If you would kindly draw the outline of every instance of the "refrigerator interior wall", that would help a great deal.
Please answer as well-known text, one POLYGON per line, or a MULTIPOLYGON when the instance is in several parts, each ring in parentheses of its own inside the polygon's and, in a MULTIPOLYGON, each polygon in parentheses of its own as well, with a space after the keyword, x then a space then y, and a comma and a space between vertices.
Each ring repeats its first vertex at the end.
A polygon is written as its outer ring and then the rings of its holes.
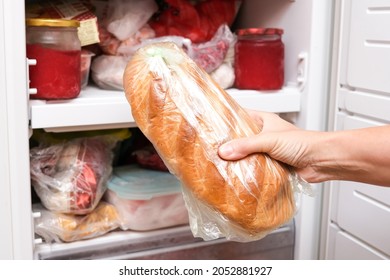
POLYGON ((0 20, 1 24, 0 33, 0 129, 0 202, 1 207, 0 216, 2 224, 0 228, 0 259, 32 259, 33 249, 33 233, 31 213, 31 200, 29 168, 29 146, 27 86, 26 69, 25 39, 23 35, 25 31, 24 0, 0 2, 0 20))
MULTIPOLYGON (((389 1, 356 1, 344 0, 339 6, 341 21, 341 32, 339 38, 339 54, 338 75, 334 84, 336 96, 335 101, 336 110, 334 128, 336 130, 354 129, 373 126, 390 124, 390 83, 388 77, 390 70, 390 43, 390 35, 385 28, 390 25, 389 1)), ((329 208, 326 218, 326 244, 323 250, 323 257, 329 259, 390 259, 390 249, 388 239, 390 235, 390 189, 371 185, 349 182, 331 182, 331 189, 327 203, 329 208)))

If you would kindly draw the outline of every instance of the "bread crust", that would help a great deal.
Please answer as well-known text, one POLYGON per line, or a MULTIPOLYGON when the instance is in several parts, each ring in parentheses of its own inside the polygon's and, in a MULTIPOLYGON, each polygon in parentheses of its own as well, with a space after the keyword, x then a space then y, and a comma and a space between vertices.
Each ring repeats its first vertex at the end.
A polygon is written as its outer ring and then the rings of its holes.
POLYGON ((254 135, 260 131, 245 110, 238 105, 235 100, 213 81, 207 73, 201 69, 180 49, 171 43, 157 43, 138 50, 126 67, 124 74, 124 85, 126 97, 131 107, 132 114, 139 128, 152 143, 169 169, 195 197, 220 213, 230 222, 252 235, 266 232, 281 226, 293 217, 295 210, 295 204, 289 168, 263 154, 255 154, 238 161, 224 161, 218 155, 218 147, 223 143, 232 139, 254 135))

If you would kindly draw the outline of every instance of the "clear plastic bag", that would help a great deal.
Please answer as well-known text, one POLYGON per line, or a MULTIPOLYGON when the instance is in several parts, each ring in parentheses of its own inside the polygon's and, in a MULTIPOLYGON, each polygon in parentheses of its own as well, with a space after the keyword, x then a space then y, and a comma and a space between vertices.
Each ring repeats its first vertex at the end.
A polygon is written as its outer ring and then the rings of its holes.
POLYGON ((225 24, 220 26, 215 34, 211 40, 203 43, 197 44, 193 44, 188 48, 187 53, 194 61, 208 73, 210 73, 217 69, 223 62, 228 51, 230 46, 234 45, 236 40, 235 35, 231 32, 229 27, 225 24))
POLYGON ((35 233, 42 237, 45 241, 50 243, 54 241, 59 243, 62 242, 70 242, 92 238, 100 236, 118 228, 120 223, 116 208, 108 203, 102 201, 91 213, 84 215, 76 215, 55 213, 46 209, 40 204, 33 204, 32 211, 41 213, 34 221, 35 233))
POLYGON ((158 6, 154 0, 112 0, 108 2, 108 13, 107 17, 104 21, 108 31, 115 36, 119 40, 123 41, 134 35, 139 29, 145 25, 154 13, 158 10, 158 6))
POLYGON ((91 67, 91 78, 100 88, 108 90, 114 90, 123 91, 123 73, 126 66, 130 58, 126 56, 106 55, 101 55, 93 60, 91 67))
POLYGON ((32 185, 36 193, 45 207, 53 212, 73 214, 86 214, 91 212, 96 206, 107 188, 106 184, 112 172, 113 149, 115 142, 102 137, 90 137, 88 138, 78 138, 57 144, 49 145, 43 144, 30 150, 30 168, 32 185))
POLYGON ((115 206, 119 214, 121 225, 121 229, 126 230, 146 231, 155 229, 187 224, 188 222, 188 215, 181 191, 180 182, 172 174, 165 172, 146 170, 135 165, 128 165, 115 168, 112 176, 108 183, 108 189, 104 196, 104 200, 115 206))
POLYGON ((255 154, 238 161, 225 161, 218 156, 218 149, 221 144, 233 139, 252 136, 261 132, 261 128, 254 122, 246 111, 182 50, 173 44, 161 43, 142 48, 135 54, 126 69, 124 77, 125 92, 131 107, 133 116, 138 126, 152 143, 170 171, 182 182, 185 201, 190 217, 190 223, 193 234, 206 240, 224 237, 230 240, 245 242, 262 238, 294 217, 298 206, 296 198, 301 192, 301 181, 290 167, 276 161, 264 154, 255 154))

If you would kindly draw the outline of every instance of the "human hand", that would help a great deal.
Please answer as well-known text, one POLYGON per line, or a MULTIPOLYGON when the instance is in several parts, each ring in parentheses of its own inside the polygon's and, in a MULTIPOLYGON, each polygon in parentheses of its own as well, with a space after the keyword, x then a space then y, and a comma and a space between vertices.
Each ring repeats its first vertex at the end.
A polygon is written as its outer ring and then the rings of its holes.
POLYGON ((236 139, 223 144, 219 148, 219 156, 226 160, 238 160, 254 153, 266 153, 272 158, 292 166, 300 177, 310 183, 315 183, 333 180, 345 180, 385 186, 390 186, 390 175, 388 168, 390 161, 390 146, 388 142, 390 131, 390 125, 386 125, 349 130, 329 132, 303 130, 284 120, 275 114, 255 111, 247 111, 261 129, 260 133, 251 137, 236 139))
POLYGON ((226 160, 238 160, 254 153, 265 153, 277 160, 294 167, 299 175, 306 180, 313 182, 317 181, 315 171, 311 165, 312 161, 311 154, 311 145, 315 142, 315 138, 320 137, 320 132, 315 132, 302 130, 281 118, 277 114, 248 110, 248 112, 257 125, 261 128, 261 133, 250 137, 232 140, 220 146, 219 151, 219 156, 226 160))

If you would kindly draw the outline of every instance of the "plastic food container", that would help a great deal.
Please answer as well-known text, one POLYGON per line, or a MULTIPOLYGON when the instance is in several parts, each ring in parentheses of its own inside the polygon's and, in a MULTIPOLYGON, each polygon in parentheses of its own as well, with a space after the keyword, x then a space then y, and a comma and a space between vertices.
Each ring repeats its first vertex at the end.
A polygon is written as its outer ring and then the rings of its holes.
POLYGON ((282 41, 283 30, 275 28, 250 28, 248 29, 241 29, 237 31, 237 42, 235 46, 235 87, 239 89, 270 90, 277 90, 282 88, 284 83, 284 44, 282 41))
POLYGON ((81 78, 80 76, 81 82, 81 89, 85 88, 88 85, 89 77, 91 62, 92 58, 95 54, 91 52, 86 50, 82 50, 81 53, 81 68, 80 72, 81 78))
POLYGON ((37 88, 37 93, 29 96, 34 99, 70 99, 78 96, 81 88, 80 78, 81 50, 81 44, 78 35, 79 22, 74 20, 33 18, 35 19, 26 19, 27 30, 26 31, 26 45, 27 57, 30 59, 36 59, 37 63, 29 68, 30 88, 37 88))
POLYGON ((188 213, 182 195, 180 182, 172 174, 166 172, 142 169, 136 165, 129 165, 114 168, 112 176, 108 183, 108 189, 104 197, 105 200, 115 206, 120 216, 120 224, 121 229, 126 230, 145 231, 185 224, 188 224, 188 213))

